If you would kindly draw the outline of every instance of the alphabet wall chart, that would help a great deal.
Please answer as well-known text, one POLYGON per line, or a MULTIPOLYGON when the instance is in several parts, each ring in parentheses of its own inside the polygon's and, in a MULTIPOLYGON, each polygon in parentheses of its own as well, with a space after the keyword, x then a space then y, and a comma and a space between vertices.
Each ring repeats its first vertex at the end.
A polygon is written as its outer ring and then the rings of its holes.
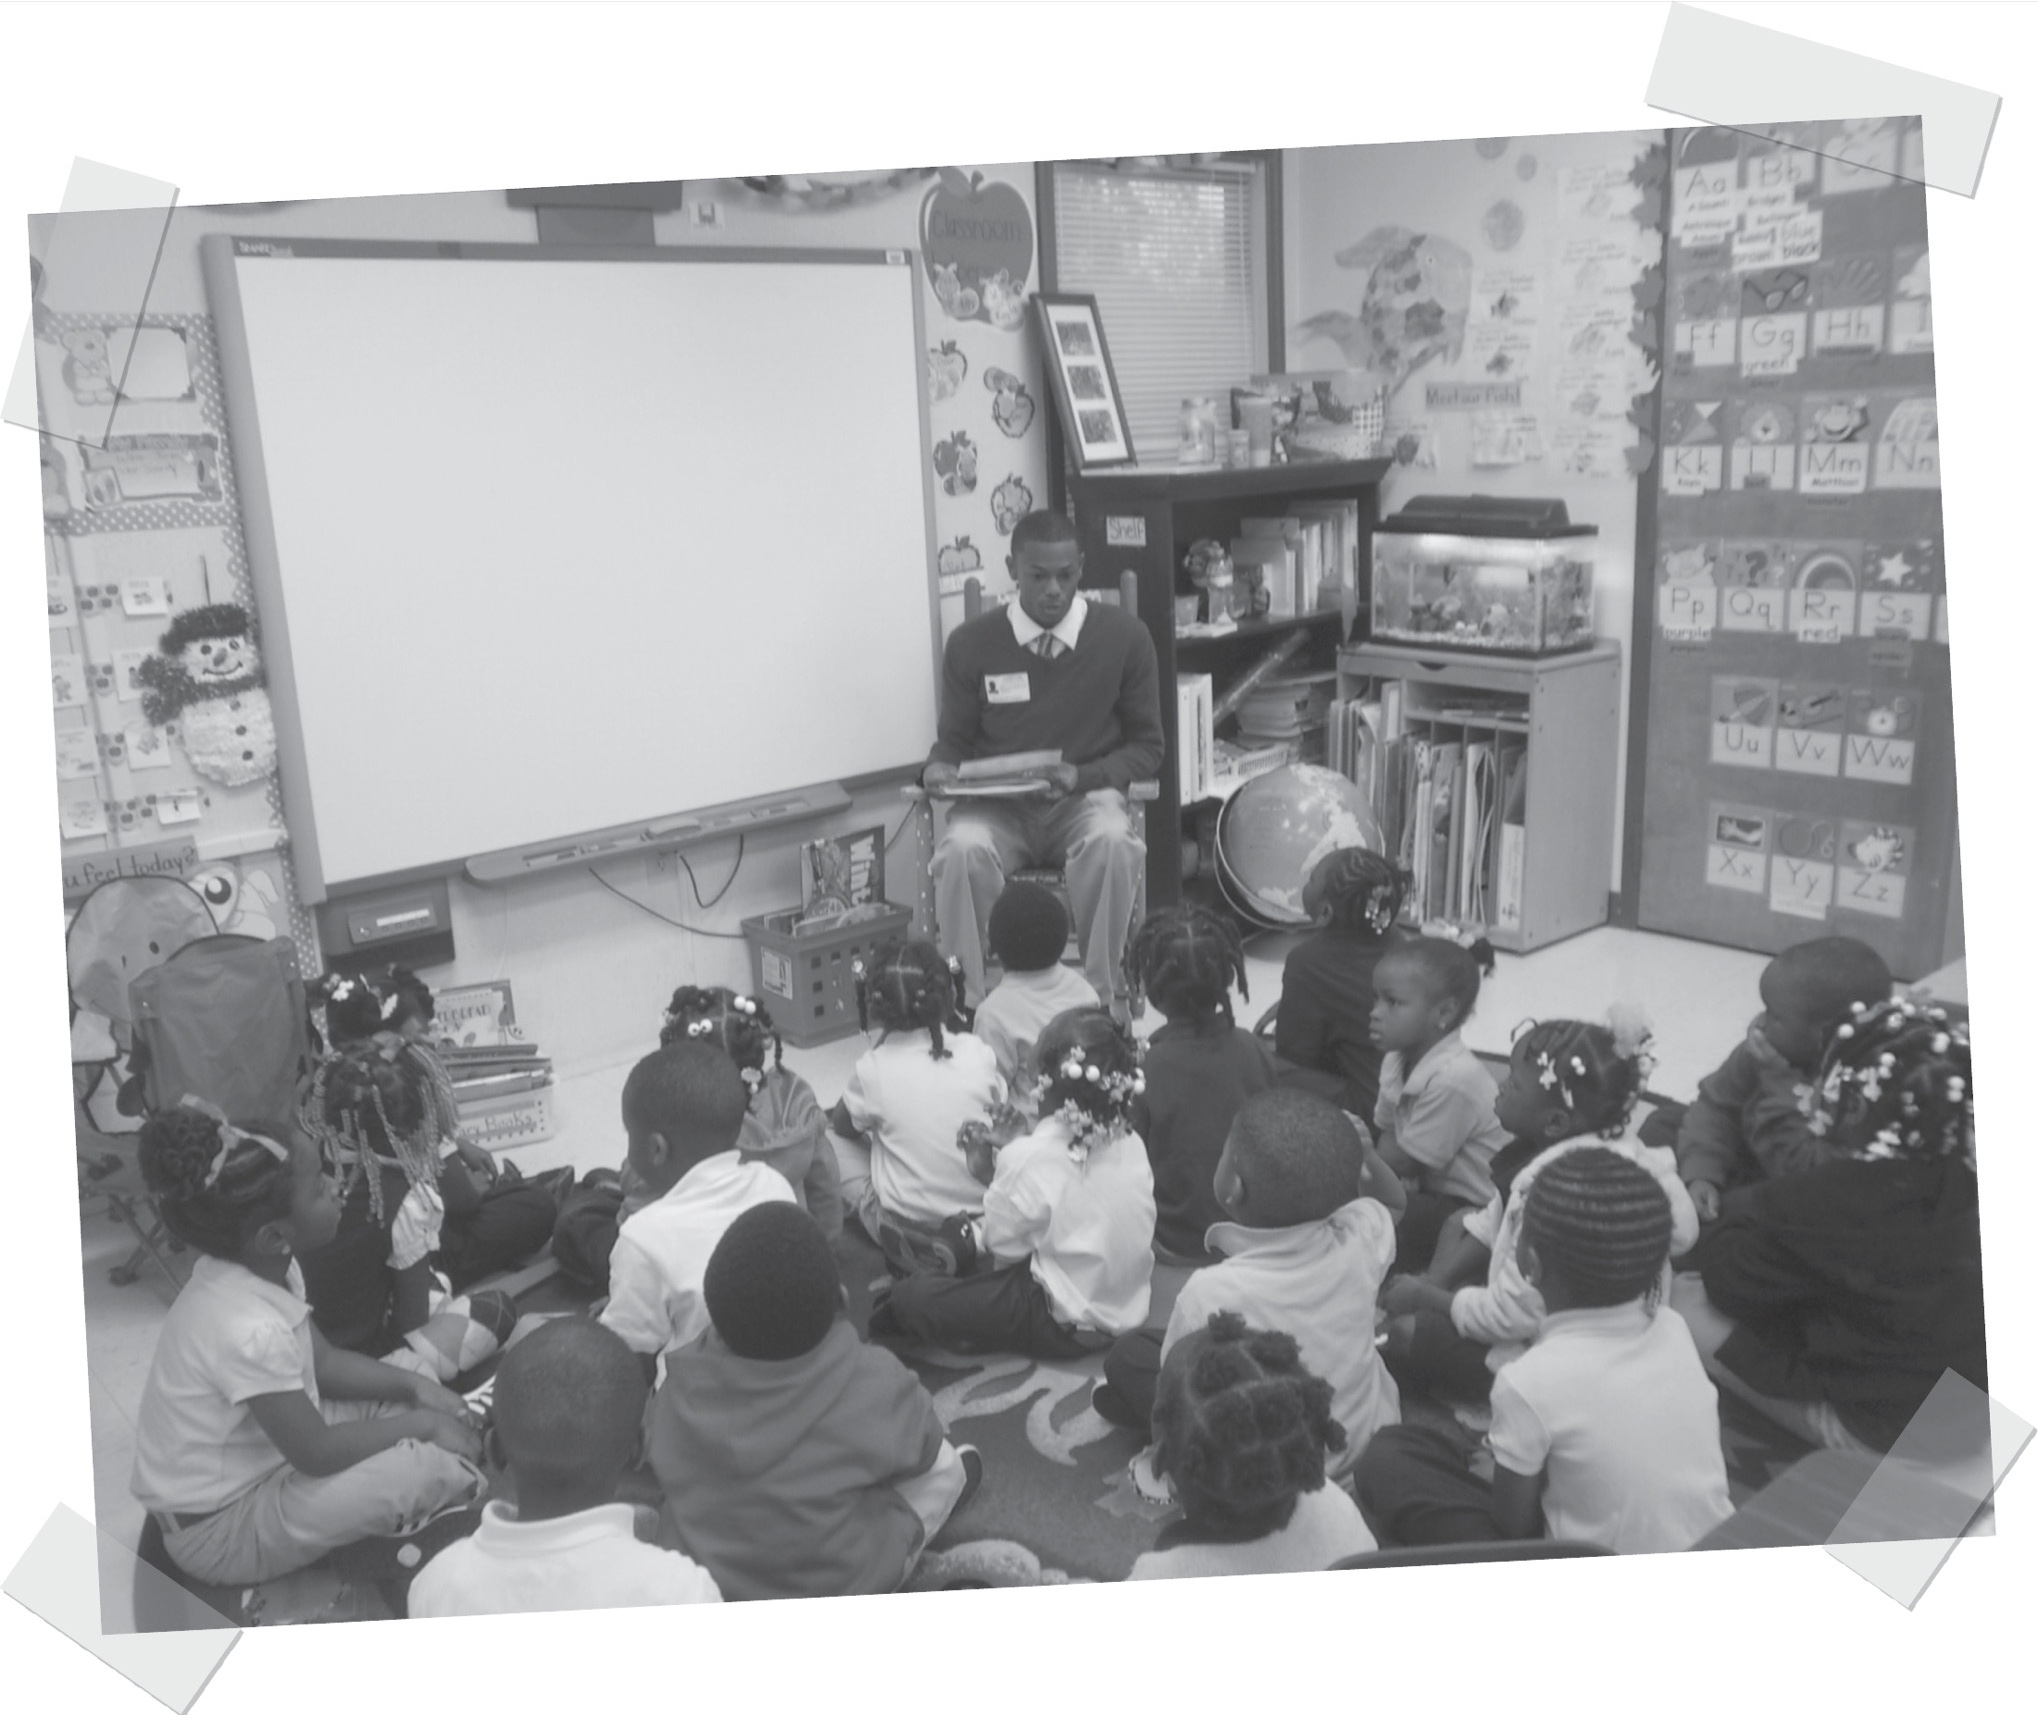
POLYGON ((1654 611, 1648 647, 1647 769, 1639 909, 1641 926, 1769 952, 1820 934, 1850 934, 1875 946, 1901 978, 1917 978, 1942 963, 1958 850, 1926 212, 1918 122, 1896 119, 1674 132, 1654 611))

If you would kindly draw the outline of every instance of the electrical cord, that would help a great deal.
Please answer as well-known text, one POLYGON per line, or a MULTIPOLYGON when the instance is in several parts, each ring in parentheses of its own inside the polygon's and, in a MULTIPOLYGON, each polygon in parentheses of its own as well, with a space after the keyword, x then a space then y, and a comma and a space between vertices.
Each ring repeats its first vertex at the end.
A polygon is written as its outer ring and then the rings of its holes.
POLYGON ((748 938, 740 932, 718 931, 696 927, 667 916, 646 903, 616 886, 591 865, 588 872, 602 887, 623 901, 666 925, 682 932, 703 937, 742 941, 748 938))
POLYGON ((697 880, 690 864, 682 852, 675 850, 673 855, 686 872, 698 909, 707 910, 719 903, 728 894, 744 859, 746 836, 739 834, 735 860, 728 878, 712 900, 702 900, 697 880))

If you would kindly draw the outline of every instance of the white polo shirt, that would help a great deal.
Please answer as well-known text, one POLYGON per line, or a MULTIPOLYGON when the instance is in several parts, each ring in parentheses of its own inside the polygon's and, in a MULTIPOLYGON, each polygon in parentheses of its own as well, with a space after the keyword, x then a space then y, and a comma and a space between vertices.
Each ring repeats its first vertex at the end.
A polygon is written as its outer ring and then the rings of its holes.
POLYGON ((1392 1128, 1396 1146, 1421 1167, 1421 1189, 1477 1205, 1494 1195, 1489 1163, 1509 1137, 1493 1112, 1497 1088, 1491 1075, 1454 1030, 1434 1044, 1411 1069, 1399 1051, 1384 1054, 1375 1117, 1376 1129, 1392 1128))
POLYGON ((983 1230, 986 1246, 1001 1259, 1030 1256, 1032 1270, 1063 1324, 1114 1336, 1142 1326, 1149 1306, 1156 1211, 1151 1168, 1142 1139, 1130 1132, 1094 1145, 1080 1163, 1070 1153, 1071 1130, 1052 1116, 1032 1132, 1000 1149, 992 1184, 985 1193, 983 1230))
POLYGON ((408 1609, 411 1619, 720 1602, 720 1591, 709 1573, 683 1554, 636 1540, 632 1506, 618 1502, 547 1520, 523 1523, 505 1502, 490 1501, 474 1534, 445 1548, 418 1573, 409 1590, 408 1609))
POLYGON ((882 1209, 899 1220, 932 1227, 955 1214, 974 1214, 984 1208, 984 1188, 970 1173, 956 1137, 964 1122, 983 1119, 1008 1093, 990 1044, 973 1035, 944 1032, 945 1057, 935 1059, 926 1030, 898 1032, 862 1056, 853 1070, 842 1098, 850 1120, 872 1143, 871 1180, 882 1209))
POLYGON ((300 1270, 294 1259, 282 1286, 263 1279, 240 1264, 201 1255, 163 1323, 136 1418, 132 1491, 148 1511, 200 1514, 217 1510, 263 1481, 287 1461, 249 1410, 248 1400, 302 1390, 318 1403, 310 1315, 300 1270))
POLYGON ((1351 1555, 1376 1552, 1378 1545, 1351 1497, 1340 1485, 1326 1480, 1318 1489, 1299 1496, 1289 1523, 1280 1530, 1248 1542, 1186 1543, 1140 1555, 1128 1576, 1130 1581, 1225 1575, 1323 1571, 1351 1555))
POLYGON ((723 1233, 745 1209, 767 1202, 798 1202, 786 1177, 765 1163, 743 1159, 734 1148, 696 1164, 669 1192, 622 1221, 610 1258, 610 1299, 600 1319, 636 1352, 655 1356, 697 1338, 710 1324, 701 1289, 707 1265, 723 1233))
POLYGON ((1683 1319, 1667 1306, 1651 1312, 1638 1300, 1610 1308, 1561 1312, 1548 1316, 1534 1345, 1499 1371, 1492 1390, 1491 1445, 1496 1465, 1525 1477, 1548 1470, 1542 1508, 1550 1538, 1595 1543, 1621 1554, 1687 1550, 1733 1512, 1720 1442, 1718 1399, 1683 1319))
POLYGON ((1345 1450, 1326 1456, 1333 1482, 1348 1474, 1376 1430, 1400 1421, 1398 1387, 1380 1360, 1375 1342, 1377 1291, 1395 1255, 1394 1222, 1386 1207, 1368 1196, 1351 1201, 1326 1219, 1278 1229, 1256 1229, 1224 1221, 1210 1228, 1206 1242, 1227 1260, 1192 1274, 1179 1295, 1163 1340, 1162 1361, 1178 1340, 1206 1326, 1211 1314, 1236 1311, 1250 1327, 1288 1333, 1296 1339, 1304 1365, 1332 1386, 1334 1415, 1347 1434, 1345 1450))
POLYGON ((1015 1091, 1034 1083, 1031 1061, 1040 1030, 1063 1011, 1100 1004, 1095 989, 1079 972, 1059 963, 1040 971, 1007 971, 979 1008, 973 1024, 974 1034, 992 1047, 1001 1074, 1015 1091))

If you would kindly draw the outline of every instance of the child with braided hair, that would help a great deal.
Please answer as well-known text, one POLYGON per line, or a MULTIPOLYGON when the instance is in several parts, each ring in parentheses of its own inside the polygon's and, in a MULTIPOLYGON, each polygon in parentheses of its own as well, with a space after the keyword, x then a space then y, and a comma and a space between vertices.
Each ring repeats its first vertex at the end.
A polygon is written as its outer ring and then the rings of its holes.
POLYGON ((1476 1404, 1488 1398, 1494 1372, 1520 1352, 1542 1323, 1544 1304, 1522 1268, 1518 1250, 1527 1193, 1544 1165, 1568 1150, 1597 1144, 1635 1163, 1657 1179, 1673 1212, 1669 1256, 1682 1256, 1696 1240, 1699 1220, 1671 1149, 1644 1145, 1628 1135, 1637 1099, 1654 1065, 1652 1036, 1638 1011, 1616 1006, 1605 1026, 1572 1020, 1526 1021, 1517 1031, 1507 1078, 1494 1097, 1495 1118, 1511 1139, 1489 1163, 1496 1191, 1481 1208, 1447 1222, 1427 1270, 1390 1280, 1381 1297, 1390 1319, 1385 1357, 1402 1383, 1455 1401, 1476 1404))
POLYGON ((957 974, 929 941, 911 939, 887 944, 855 972, 860 1019, 866 1029, 878 1027, 879 1040, 858 1060, 835 1112, 830 1141, 836 1152, 843 1199, 897 1274, 953 1272, 957 1258, 940 1229, 953 1216, 976 1216, 984 1207, 982 1185, 972 1177, 955 1140, 966 1123, 986 1120, 1007 1105, 1008 1089, 989 1044, 964 1030, 956 1014, 957 974))
MULTIPOLYGON (((724 1050, 736 1065, 751 1096, 738 1148, 744 1159, 763 1162, 784 1174, 802 1205, 829 1239, 841 1231, 843 1212, 838 1162, 827 1138, 828 1121, 810 1085, 783 1065, 783 1047, 770 1015, 756 998, 725 988, 686 985, 674 991, 659 1034, 661 1047, 680 1041, 705 1041, 724 1050)), ((626 1175, 624 1215, 634 1213, 626 1175)))
POLYGON ((1153 1171, 1157 1210, 1156 1243, 1166 1262, 1199 1265, 1213 1260, 1204 1235, 1226 1216, 1212 1189, 1216 1168, 1236 1114, 1244 1101, 1277 1085, 1275 1067, 1263 1043, 1234 1021, 1230 998, 1233 987, 1249 1000, 1242 942, 1234 921, 1192 903, 1152 913, 1139 925, 1125 955, 1128 977, 1166 1020, 1149 1039, 1143 1066, 1147 1085, 1138 1124, 1153 1171))
POLYGON ((1491 1476, 1475 1473, 1459 1435, 1438 1427, 1405 1425, 1382 1431, 1358 1463, 1358 1498, 1384 1544, 1409 1545, 1546 1536, 1626 1553, 1675 1552, 1692 1547, 1733 1513, 1720 1443, 1718 1400, 1684 1320, 1658 1301, 1673 1228, 1670 1200, 1660 1176, 1604 1145, 1588 1145, 1545 1158, 1527 1192, 1520 1244, 1523 1271, 1547 1310, 1531 1346, 1499 1371, 1492 1388, 1491 1476))
POLYGON ((1974 1144, 1972 1072, 1968 1030, 1938 1008, 1899 998, 1871 1006, 1858 1003, 1832 1031, 1804 1101, 1806 1129, 1833 1158, 1808 1170, 1730 1190, 1673 1289, 1672 1303, 1686 1318, 1717 1383, 1815 1445, 1886 1451, 1949 1367, 1985 1391, 1987 1380, 1974 1144))
POLYGON ((491 1291, 455 1298, 428 1260, 440 1247, 447 1211, 447 1188, 465 1179, 444 1163, 440 1109, 429 1071, 413 1056, 372 1046, 334 1054, 315 1069, 299 1121, 326 1159, 344 1164, 340 1219, 331 1240, 301 1256, 307 1296, 320 1331, 337 1346, 378 1358, 406 1346, 447 1381, 493 1355, 517 1322, 517 1310, 505 1295, 491 1291))
MULTIPOLYGON (((462 1134, 453 1083, 429 1038, 436 1010, 431 989, 406 967, 394 966, 373 982, 351 975, 329 977, 322 987, 326 1029, 332 1045, 328 1059, 374 1057, 406 1066, 409 1078, 426 1091, 439 1150, 438 1181, 445 1212, 434 1261, 456 1289, 521 1262, 551 1238, 561 1200, 573 1183, 573 1169, 563 1167, 526 1181, 514 1163, 499 1163, 489 1151, 462 1134)), ((315 1114, 308 1125, 334 1150, 334 1165, 345 1173, 358 1168, 347 1136, 322 1129, 315 1114)))
POLYGON ((1304 1367, 1296 1341, 1285 1333, 1249 1329, 1239 1314, 1222 1311, 1175 1344, 1161 1373, 1154 1411, 1154 1473, 1170 1482, 1184 1515, 1162 1528, 1154 1548, 1137 1559, 1128 1580, 1325 1570, 1347 1556, 1375 1551, 1377 1543, 1347 1491, 1327 1479, 1326 1456, 1343 1451, 1346 1433, 1333 1416, 1331 1386, 1304 1367))
POLYGON ((982 1219, 951 1222, 947 1231, 958 1257, 954 1276, 918 1275, 898 1281, 871 1316, 870 1334, 973 1351, 1014 1351, 1040 1358, 1067 1358, 1097 1350, 1140 1326, 1149 1308, 1155 1207, 1151 1169, 1131 1118, 1143 1085, 1135 1041, 1106 1007, 1066 1011, 1044 1029, 1037 1045, 1042 1116, 1027 1134, 1004 1144, 980 1121, 950 1143, 982 1191, 982 1219))
POLYGON ((1371 1033, 1375 967, 1386 952, 1406 936, 1397 926, 1409 882, 1406 873, 1382 854, 1350 846, 1329 853, 1310 871, 1301 901, 1318 928, 1290 951, 1284 966, 1273 1048, 1284 1081, 1337 1102, 1346 1110, 1371 1120, 1378 1101, 1382 1054, 1371 1033))
MULTIPOLYGON (((213 1584, 245 1584, 283 1576, 355 1541, 406 1534, 477 1498, 482 1486, 478 1439, 463 1403, 410 1351, 383 1362, 336 1348, 310 1318, 299 1259, 333 1237, 340 1213, 312 1145, 235 1126, 201 1103, 191 1102, 145 1123, 139 1142, 141 1170, 168 1229, 201 1255, 162 1327, 137 1417, 133 1492, 161 1526, 168 1555, 187 1575, 213 1584)), ((457 1515, 412 1538, 425 1553, 463 1528, 457 1515)))

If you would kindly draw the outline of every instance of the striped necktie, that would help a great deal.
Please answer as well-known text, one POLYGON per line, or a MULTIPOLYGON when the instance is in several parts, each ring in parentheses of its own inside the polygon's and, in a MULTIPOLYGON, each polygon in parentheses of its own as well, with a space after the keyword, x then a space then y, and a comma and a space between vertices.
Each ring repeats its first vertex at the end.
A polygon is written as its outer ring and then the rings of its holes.
POLYGON ((1047 660, 1053 660, 1061 650, 1060 641, 1050 632, 1042 632, 1033 642, 1031 646, 1034 652, 1047 660))

